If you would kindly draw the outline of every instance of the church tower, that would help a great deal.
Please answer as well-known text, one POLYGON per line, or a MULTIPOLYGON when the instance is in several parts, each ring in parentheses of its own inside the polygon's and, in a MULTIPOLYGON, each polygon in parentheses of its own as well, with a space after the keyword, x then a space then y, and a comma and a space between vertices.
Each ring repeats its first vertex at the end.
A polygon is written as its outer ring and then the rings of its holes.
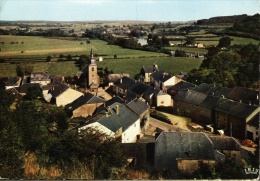
POLYGON ((97 91, 99 86, 99 78, 98 74, 96 61, 94 57, 94 54, 92 49, 91 47, 90 58, 88 64, 88 74, 87 78, 88 82, 87 83, 89 89, 90 87, 90 91, 97 91))

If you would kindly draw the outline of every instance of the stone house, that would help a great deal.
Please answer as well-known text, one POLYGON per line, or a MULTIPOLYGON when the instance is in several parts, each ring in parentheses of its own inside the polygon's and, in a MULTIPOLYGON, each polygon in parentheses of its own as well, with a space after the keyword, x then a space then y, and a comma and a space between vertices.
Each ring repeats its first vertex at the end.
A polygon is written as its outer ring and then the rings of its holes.
POLYGON ((155 169, 159 171, 170 170, 177 170, 187 172, 192 172, 197 169, 203 164, 214 164, 215 162, 214 147, 212 142, 208 136, 204 133, 194 132, 161 132, 159 136, 155 139, 154 163, 155 169))
POLYGON ((81 125, 81 126, 77 128, 79 133, 85 129, 90 128, 88 127, 94 128, 108 135, 109 136, 118 140, 122 143, 129 143, 136 142, 141 137, 141 133, 140 120, 139 116, 130 109, 125 105, 119 103, 115 103, 107 107, 106 114, 99 114, 92 118, 92 121, 88 122, 84 125, 81 125))
POLYGON ((191 89, 196 86, 195 85, 195 84, 190 83, 183 80, 174 85, 169 88, 168 87, 167 93, 173 97, 180 91, 183 90, 187 89, 191 89))
POLYGON ((114 81, 113 91, 115 94, 125 96, 128 88, 129 88, 129 86, 133 84, 134 82, 135 84, 135 80, 131 78, 127 77, 122 77, 122 78, 118 80, 115 83, 114 81))
POLYGON ((241 103, 226 99, 220 103, 218 105, 215 109, 215 125, 217 129, 222 129, 224 130, 226 135, 229 135, 239 139, 243 139, 247 138, 247 123, 249 123, 255 116, 259 114, 260 110, 260 107, 258 107, 241 103))
POLYGON ((156 88, 162 90, 163 92, 167 92, 167 89, 181 81, 181 79, 175 76, 173 76, 165 72, 161 71, 157 71, 153 73, 150 76, 150 81, 151 85, 152 85, 156 88))
POLYGON ((96 96, 90 93, 85 93, 83 94, 85 95, 81 96, 69 104, 66 105, 65 108, 71 115, 72 113, 72 118, 75 117, 83 117, 92 116, 95 111, 97 108, 98 107, 104 104, 104 100, 103 99, 96 96))
POLYGON ((141 68, 140 73, 135 76, 135 79, 139 81, 140 82, 150 83, 150 75, 155 72, 158 71, 158 65, 156 64, 154 64, 153 67, 144 67, 144 66, 141 68))
POLYGON ((247 135, 247 139, 249 139, 255 141, 259 140, 259 125, 260 121, 259 123, 260 118, 258 113, 257 115, 248 122, 246 127, 247 135))
POLYGON ((61 83, 57 84, 53 84, 49 92, 44 98, 47 102, 50 102, 54 104, 59 107, 60 106, 65 106, 70 103, 74 101, 80 97, 81 96, 83 96, 83 93, 72 89, 66 85, 64 84, 60 84, 61 83))
POLYGON ((162 91, 161 91, 157 94, 156 101, 156 106, 159 107, 168 107, 172 106, 172 100, 170 95, 162 91))
POLYGON ((213 143, 215 151, 219 153, 224 155, 224 159, 218 160, 217 161, 223 162, 227 159, 237 160, 235 161, 240 162, 241 162, 242 157, 241 156, 241 146, 239 142, 235 139, 233 137, 223 136, 209 136, 210 139, 213 143))
POLYGON ((116 81, 124 77, 130 77, 130 75, 128 74, 123 74, 125 73, 121 74, 109 74, 107 78, 108 86, 113 86, 116 81))

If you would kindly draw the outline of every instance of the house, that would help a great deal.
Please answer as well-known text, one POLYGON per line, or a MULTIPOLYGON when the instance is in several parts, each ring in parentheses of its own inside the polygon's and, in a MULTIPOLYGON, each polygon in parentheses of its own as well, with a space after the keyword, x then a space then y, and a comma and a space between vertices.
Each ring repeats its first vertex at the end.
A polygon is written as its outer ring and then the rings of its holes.
POLYGON ((72 89, 67 86, 67 85, 58 83, 60 84, 53 84, 50 91, 49 90, 49 94, 44 97, 47 102, 50 102, 57 105, 58 107, 61 106, 65 106, 70 103, 74 101, 80 97, 81 96, 83 96, 83 93, 80 92, 72 89))
POLYGON ((58 83, 65 83, 65 77, 62 75, 56 75, 52 76, 52 82, 53 84, 58 83))
POLYGON ((21 84, 22 78, 20 77, 4 77, 3 79, 2 77, 0 81, 3 82, 4 86, 5 86, 5 90, 11 89, 12 88, 16 88, 20 86, 21 84))
POLYGON ((147 89, 144 94, 143 97, 150 106, 157 106, 157 96, 160 91, 160 89, 157 89, 152 87, 148 89, 147 89))
POLYGON ((200 48, 205 48, 205 44, 199 43, 195 43, 195 47, 200 48))
POLYGON ((147 129, 147 128, 149 124, 150 120, 150 106, 145 103, 142 101, 138 99, 135 99, 131 101, 126 104, 126 106, 138 115, 140 119, 140 126, 143 132, 144 131, 147 129))
POLYGON ((112 86, 116 81, 124 77, 130 77, 130 75, 128 74, 123 74, 125 73, 121 74, 109 74, 107 78, 108 80, 108 86, 112 86))
POLYGON ((243 139, 247 138, 247 128, 246 124, 250 122, 255 116, 259 114, 260 110, 260 107, 253 106, 230 100, 226 99, 224 101, 220 102, 216 108, 215 109, 215 116, 216 128, 218 129, 222 129, 224 130, 226 135, 229 135, 239 139, 243 139))
POLYGON ((209 138, 213 143, 215 152, 217 152, 224 155, 223 159, 217 161, 223 162, 227 159, 237 160, 235 161, 240 162, 241 162, 242 157, 241 156, 241 146, 239 142, 235 139, 233 137, 223 136, 210 136, 209 138))
POLYGON ((213 96, 225 98, 230 93, 232 89, 231 88, 216 86, 211 84, 203 83, 201 84, 196 86, 192 88, 190 88, 194 91, 203 93, 207 95, 211 95, 213 96))
POLYGON ((133 84, 134 82, 135 84, 135 80, 131 78, 127 77, 122 77, 122 78, 118 80, 115 83, 114 81, 113 91, 115 94, 124 95, 124 97, 126 93, 128 88, 129 88, 129 86, 133 84))
POLYGON ((159 107, 167 107, 172 106, 172 100, 170 95, 162 91, 161 91, 157 94, 156 99, 156 106, 159 107))
POLYGON ((229 99, 247 104, 257 105, 258 107, 259 103, 259 92, 257 91, 251 90, 245 87, 234 87, 226 97, 229 99))
POLYGON ((135 76, 135 79, 141 82, 150 83, 150 75, 155 72, 158 71, 158 65, 156 64, 154 64, 153 67, 145 67, 143 66, 140 71, 140 73, 135 76))
POLYGON ((154 165, 156 170, 160 171, 169 170, 177 170, 185 172, 192 172, 197 169, 203 164, 215 164, 214 146, 212 142, 208 136, 204 133, 196 132, 161 132, 159 136, 155 139, 154 165))
POLYGON ((32 87, 37 87, 41 88, 39 83, 28 83, 21 85, 18 89, 20 94, 23 96, 27 94, 28 89, 32 87))
POLYGON ((98 107, 104 104, 104 100, 101 98, 94 95, 90 93, 85 93, 83 94, 85 95, 81 96, 72 102, 66 105, 65 108, 67 110, 72 114, 72 118, 75 117, 83 117, 92 116, 95 111, 97 108, 98 107))
POLYGON ((162 90, 163 92, 167 92, 167 89, 172 86, 176 84, 182 80, 177 77, 162 71, 157 71, 153 73, 150 76, 150 81, 151 85, 152 85, 156 88, 162 90))
POLYGON ((106 113, 102 115, 98 114, 96 119, 85 124, 77 128, 79 133, 85 129, 89 128, 89 127, 97 129, 102 132, 113 138, 120 140, 121 143, 130 143, 135 142, 141 137, 141 133, 140 120, 139 116, 130 109, 125 105, 119 103, 115 103, 107 107, 106 113))
POLYGON ((51 79, 49 74, 46 72, 33 72, 32 74, 31 72, 29 79, 31 84, 32 83, 39 83, 41 85, 46 85, 51 83, 51 79))
POLYGON ((186 89, 193 89, 191 88, 196 86, 196 85, 185 81, 183 80, 174 85, 169 88, 168 87, 167 93, 173 97, 180 91, 186 89))
POLYGON ((249 139, 255 141, 259 140, 259 125, 260 121, 259 123, 260 118, 258 113, 256 116, 249 121, 247 123, 246 127, 247 135, 247 139, 249 139))

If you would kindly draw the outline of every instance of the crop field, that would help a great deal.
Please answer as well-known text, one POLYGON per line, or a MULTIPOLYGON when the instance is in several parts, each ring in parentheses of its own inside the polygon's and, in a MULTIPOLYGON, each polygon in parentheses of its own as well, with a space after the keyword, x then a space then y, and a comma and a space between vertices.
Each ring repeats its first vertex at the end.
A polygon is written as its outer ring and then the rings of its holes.
POLYGON ((113 45, 109 45, 105 42, 100 40, 90 40, 91 44, 86 44, 87 39, 83 38, 51 38, 39 37, 17 36, 0 36, 0 42, 1 42, 0 46, 1 50, 0 54, 0 58, 9 57, 23 58, 26 57, 46 57, 49 55, 53 57, 59 57, 60 54, 66 55, 70 54, 75 56, 76 55, 89 54, 91 48, 93 48, 94 52, 100 55, 104 55, 109 58, 112 58, 116 54, 118 58, 134 57, 145 56, 162 56, 160 53, 135 50, 121 48, 121 47, 113 45))

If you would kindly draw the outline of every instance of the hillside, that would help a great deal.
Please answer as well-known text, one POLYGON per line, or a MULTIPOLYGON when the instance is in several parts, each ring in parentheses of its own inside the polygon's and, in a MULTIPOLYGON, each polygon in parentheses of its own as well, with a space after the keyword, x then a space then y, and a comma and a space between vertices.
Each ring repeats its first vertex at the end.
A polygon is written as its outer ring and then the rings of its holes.
POLYGON ((227 16, 225 16, 213 17, 208 19, 204 19, 198 20, 196 24, 199 25, 204 25, 221 24, 232 24, 240 20, 242 20, 246 18, 247 17, 249 17, 245 14, 241 15, 227 16))

